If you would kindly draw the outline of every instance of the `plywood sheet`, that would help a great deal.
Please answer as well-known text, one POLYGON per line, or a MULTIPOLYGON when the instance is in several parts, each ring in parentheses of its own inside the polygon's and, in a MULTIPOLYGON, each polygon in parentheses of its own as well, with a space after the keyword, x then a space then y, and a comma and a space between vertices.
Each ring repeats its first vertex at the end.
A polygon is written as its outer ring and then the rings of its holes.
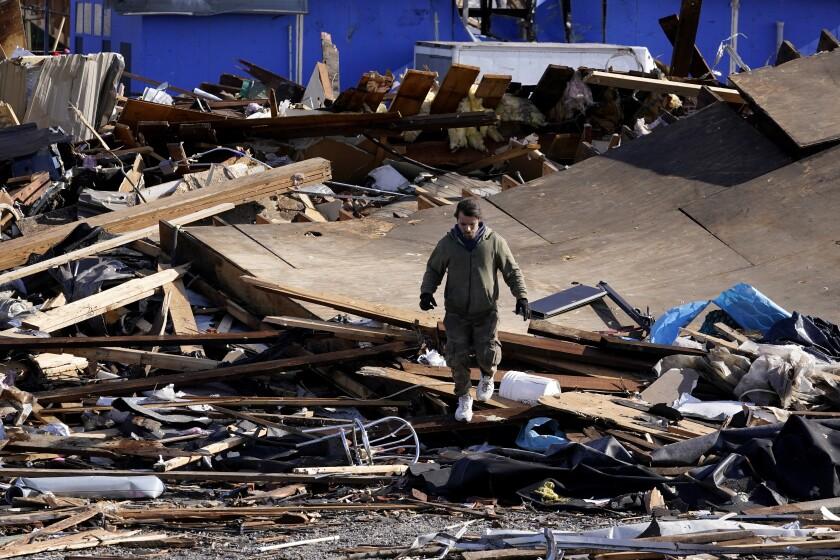
POLYGON ((434 83, 437 73, 433 72, 416 70, 411 69, 405 74, 395 97, 389 108, 390 112, 399 112, 403 117, 408 116, 415 115, 419 112, 423 102, 434 83))
POLYGON ((19 0, 9 0, 5 2, 0 2, 0 49, 0 60, 10 57, 16 47, 27 48, 21 11, 21 6, 19 0))
POLYGON ((840 145, 772 172, 747 183, 682 207, 687 214, 753 264, 761 264, 808 249, 819 243, 840 239, 840 223, 837 219, 837 210, 840 206, 840 145))
POLYGON ((730 79, 755 110, 771 119, 800 148, 810 147, 840 139, 840 97, 837 92, 840 87, 840 49, 790 61, 777 67, 768 66, 751 72, 731 75, 730 79))
POLYGON ((585 160, 564 171, 552 174, 486 199, 550 242, 562 242, 585 236, 597 236, 609 232, 631 232, 658 219, 661 214, 769 172, 789 162, 789 158, 725 104, 714 104, 670 126, 611 150, 606 155, 585 160))
POLYGON ((432 103, 430 109, 430 114, 452 113, 456 111, 461 100, 466 97, 471 87, 474 83, 480 72, 479 67, 453 63, 446 75, 441 86, 432 103))

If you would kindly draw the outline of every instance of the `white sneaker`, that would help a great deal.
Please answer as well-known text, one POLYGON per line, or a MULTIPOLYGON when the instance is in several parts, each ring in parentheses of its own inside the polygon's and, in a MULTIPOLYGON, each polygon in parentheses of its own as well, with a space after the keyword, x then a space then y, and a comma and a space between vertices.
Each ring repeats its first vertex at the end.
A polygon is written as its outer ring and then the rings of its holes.
POLYGON ((472 397, 468 395, 459 397, 458 406, 455 412, 455 419, 459 421, 471 422, 473 415, 472 409, 473 401, 472 397))
POLYGON ((476 397, 479 402, 488 402, 492 398, 495 388, 494 382, 492 377, 488 377, 482 376, 478 384, 476 391, 476 397))

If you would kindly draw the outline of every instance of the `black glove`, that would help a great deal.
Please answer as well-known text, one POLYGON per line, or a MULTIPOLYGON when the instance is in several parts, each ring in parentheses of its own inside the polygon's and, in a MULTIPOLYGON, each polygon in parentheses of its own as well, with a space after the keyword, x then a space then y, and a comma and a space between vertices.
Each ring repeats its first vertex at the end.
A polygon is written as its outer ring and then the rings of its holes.
POLYGON ((437 305, 432 293, 422 293, 420 297, 420 306, 421 310, 427 311, 435 308, 437 305))
POLYGON ((528 300, 525 298, 518 298, 516 304, 515 313, 521 315, 522 315, 524 321, 529 320, 531 316, 531 312, 528 300))

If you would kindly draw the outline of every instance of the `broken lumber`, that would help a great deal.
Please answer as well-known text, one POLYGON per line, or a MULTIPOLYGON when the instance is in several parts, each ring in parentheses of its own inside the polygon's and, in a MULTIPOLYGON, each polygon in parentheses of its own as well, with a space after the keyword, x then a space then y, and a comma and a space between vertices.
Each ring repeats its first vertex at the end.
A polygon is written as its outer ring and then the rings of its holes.
POLYGON ((3 242, 4 250, 0 258, 0 269, 4 270, 25 263, 30 254, 41 254, 64 239, 82 222, 92 227, 101 227, 110 233, 115 234, 133 231, 156 224, 162 220, 170 220, 224 203, 241 204, 307 185, 320 183, 331 178, 329 162, 320 157, 299 162, 184 193, 180 193, 125 209, 102 214, 68 224, 48 227, 40 232, 3 242))
POLYGON ((179 269, 170 269, 147 277, 130 280, 118 286, 53 309, 27 317, 23 323, 23 327, 39 330, 45 332, 52 332, 81 322, 142 299, 152 296, 157 289, 177 278, 183 271, 179 269))
MULTIPOLYGON (((98 254, 156 234, 159 228, 157 224, 134 231, 129 232, 111 239, 100 242, 45 260, 0 274, 0 285, 36 274, 87 256, 98 254)), ((235 204, 225 203, 183 216, 172 219, 171 224, 178 226, 189 224, 221 213, 235 208, 235 204)))
MULTIPOLYGON (((610 86, 620 88, 661 93, 672 93, 686 97, 696 98, 703 87, 709 87, 704 85, 641 77, 601 71, 594 71, 583 79, 585 83, 596 85, 610 86)), ((713 86, 708 88, 729 103, 743 104, 745 101, 736 89, 713 86)))
POLYGON ((57 402, 70 401, 89 396, 106 395, 115 395, 172 384, 179 386, 198 382, 255 375, 265 375, 279 373, 292 369, 313 365, 322 365, 365 358, 386 353, 397 353, 408 350, 411 346, 403 342, 395 342, 368 348, 347 350, 268 361, 201 371, 104 382, 80 387, 74 387, 38 393, 36 397, 41 402, 57 402))
POLYGON ((416 341, 417 337, 415 333, 405 330, 387 329, 368 327, 311 319, 303 319, 294 317, 276 316, 268 316, 263 319, 264 322, 290 328, 300 328, 332 333, 338 338, 369 342, 416 341))
POLYGON ((160 369, 179 371, 200 371, 219 367, 221 362, 214 360, 189 356, 184 356, 132 349, 127 349, 103 347, 104 348, 78 348, 71 350, 72 354, 92 360, 117 362, 125 365, 148 366, 160 369))

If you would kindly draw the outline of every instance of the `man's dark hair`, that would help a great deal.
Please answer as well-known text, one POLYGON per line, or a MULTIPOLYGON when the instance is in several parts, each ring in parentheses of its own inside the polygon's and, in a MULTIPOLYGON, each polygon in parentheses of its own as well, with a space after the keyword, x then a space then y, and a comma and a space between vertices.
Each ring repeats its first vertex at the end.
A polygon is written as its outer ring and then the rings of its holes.
POLYGON ((481 210, 478 201, 473 198, 466 198, 458 202, 454 215, 457 219, 460 213, 464 215, 464 216, 481 218, 481 210))

